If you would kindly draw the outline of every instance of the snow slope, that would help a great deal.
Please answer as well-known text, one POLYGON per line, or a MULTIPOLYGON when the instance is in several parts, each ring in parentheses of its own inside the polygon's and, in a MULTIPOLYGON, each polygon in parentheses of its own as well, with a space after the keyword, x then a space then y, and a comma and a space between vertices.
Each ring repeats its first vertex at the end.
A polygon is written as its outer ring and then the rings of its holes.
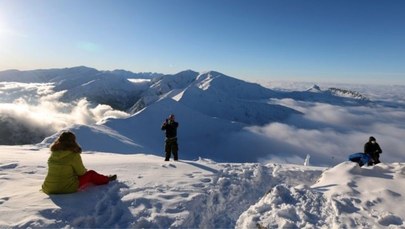
POLYGON ((65 92, 62 98, 62 101, 73 101, 81 98, 85 98, 95 104, 109 104, 112 108, 120 110, 125 110, 132 106, 134 102, 140 98, 143 91, 145 91, 149 86, 149 82, 145 81, 136 83, 131 82, 123 77, 113 77, 104 76, 97 79, 90 81, 78 86, 71 88, 65 92))
MULTIPOLYGON (((147 107, 138 113, 126 119, 109 119, 98 125, 79 125, 69 128, 77 134, 78 139, 84 139, 81 144, 83 149, 91 151, 102 151, 128 154, 140 152, 157 155, 163 155, 164 139, 164 132, 160 129, 163 122, 170 113, 176 112, 177 119, 180 120, 180 126, 178 131, 179 145, 181 158, 194 159, 201 157, 215 158, 219 160, 224 160, 230 157, 227 150, 222 154, 215 155, 216 150, 227 138, 229 134, 236 133, 242 129, 245 125, 208 116, 187 107, 169 98, 165 98, 147 107), (91 138, 87 137, 91 134, 91 138)), ((47 146, 54 141, 58 134, 56 134, 43 141, 41 145, 47 146)), ((245 156, 235 153, 234 157, 239 159, 243 158, 248 159, 249 155, 245 156)))
POLYGON ((282 121, 286 119, 291 115, 300 113, 292 109, 280 105, 270 104, 264 101, 279 93, 256 84, 247 82, 230 77, 218 72, 210 71, 202 74, 189 70, 173 75, 168 75, 154 79, 152 86, 147 91, 142 94, 141 99, 134 104, 130 110, 133 114, 161 99, 170 97, 178 102, 187 106, 208 116, 220 118, 226 120, 239 122, 252 125, 263 125, 273 121, 282 121))
POLYGON ((41 192, 40 188, 47 171, 46 161, 49 156, 48 150, 32 145, 24 146, 0 146, 0 228, 24 228, 31 227, 62 228, 170 228, 255 228, 259 226, 273 228, 404 228, 405 213, 401 209, 404 204, 404 175, 405 167, 404 163, 382 164, 372 167, 359 168, 356 164, 349 162, 342 163, 332 168, 313 167, 300 165, 244 163, 218 163, 208 159, 190 160, 182 160, 178 162, 164 162, 163 157, 141 154, 126 155, 110 153, 92 152, 83 152, 82 157, 86 167, 107 174, 118 174, 118 180, 104 186, 91 187, 78 193, 62 195, 47 195, 41 192))
POLYGON ((267 89, 256 84, 249 83, 229 77, 217 72, 208 72, 198 76, 195 83, 183 91, 181 96, 176 99, 187 106, 210 116, 243 123, 253 125, 262 125, 276 121, 282 121, 294 114, 299 114, 298 111, 279 105, 270 104, 262 102, 278 93, 267 89))

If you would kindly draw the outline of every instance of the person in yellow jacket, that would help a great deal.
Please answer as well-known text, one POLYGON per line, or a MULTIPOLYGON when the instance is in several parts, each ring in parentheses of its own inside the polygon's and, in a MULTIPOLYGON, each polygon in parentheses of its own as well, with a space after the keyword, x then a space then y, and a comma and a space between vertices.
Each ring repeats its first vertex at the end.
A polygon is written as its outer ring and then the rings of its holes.
POLYGON ((98 173, 93 170, 87 170, 84 166, 81 157, 82 148, 76 143, 76 137, 72 132, 68 131, 62 133, 54 143, 50 146, 51 154, 48 160, 48 172, 42 187, 42 191, 47 194, 60 194, 73 193, 83 189, 91 184, 98 185, 108 184, 111 181, 115 180, 117 177, 116 175, 106 176, 98 173))

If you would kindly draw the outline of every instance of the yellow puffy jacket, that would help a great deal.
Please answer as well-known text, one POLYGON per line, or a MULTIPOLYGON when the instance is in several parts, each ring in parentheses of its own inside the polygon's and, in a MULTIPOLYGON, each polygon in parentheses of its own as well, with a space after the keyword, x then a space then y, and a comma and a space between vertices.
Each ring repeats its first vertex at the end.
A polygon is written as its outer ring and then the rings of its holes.
POLYGON ((78 176, 84 175, 87 171, 83 164, 80 153, 76 153, 71 151, 53 151, 50 156, 48 160, 48 172, 44 182, 42 186, 42 191, 47 194, 57 194, 72 193, 77 191, 79 186, 79 181, 78 176))

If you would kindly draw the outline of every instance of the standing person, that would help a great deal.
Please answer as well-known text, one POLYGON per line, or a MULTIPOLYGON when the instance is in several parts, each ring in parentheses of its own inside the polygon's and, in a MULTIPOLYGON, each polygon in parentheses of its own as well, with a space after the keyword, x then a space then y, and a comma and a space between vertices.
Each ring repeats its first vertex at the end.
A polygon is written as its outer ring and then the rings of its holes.
POLYGON ((369 140, 364 146, 364 153, 369 155, 371 159, 368 165, 371 165, 380 163, 379 156, 382 152, 382 151, 379 145, 376 141, 376 140, 372 135, 371 137, 370 135, 369 140))
POLYGON ((83 189, 91 184, 98 185, 108 184, 111 181, 115 180, 117 175, 107 176, 99 174, 93 170, 87 170, 84 166, 81 157, 82 148, 77 144, 75 135, 71 132, 67 131, 62 133, 54 143, 50 146, 51 154, 48 160, 48 172, 42 187, 42 191, 47 194, 60 194, 73 193, 83 189))
POLYGON ((175 117, 172 113, 167 120, 162 124, 161 130, 165 130, 166 137, 165 142, 165 150, 166 154, 165 157, 165 161, 169 161, 172 153, 175 161, 178 161, 178 151, 177 134, 178 122, 175 121, 175 117))

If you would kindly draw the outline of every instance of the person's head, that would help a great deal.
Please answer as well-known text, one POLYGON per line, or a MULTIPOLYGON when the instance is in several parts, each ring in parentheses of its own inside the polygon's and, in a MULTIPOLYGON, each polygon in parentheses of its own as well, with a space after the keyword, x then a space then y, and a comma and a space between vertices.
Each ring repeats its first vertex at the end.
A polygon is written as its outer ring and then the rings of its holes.
POLYGON ((376 142, 376 139, 372 136, 369 137, 369 142, 374 143, 376 142))
POLYGON ((72 151, 76 153, 81 153, 81 147, 77 144, 76 140, 76 136, 72 132, 68 131, 65 131, 59 136, 51 146, 51 151, 66 151, 64 150, 72 151))
POLYGON ((64 132, 59 136, 57 140, 60 142, 67 143, 76 142, 76 136, 74 135, 75 134, 69 131, 65 131, 67 132, 64 132))
POLYGON ((175 121, 175 117, 174 114, 170 114, 168 118, 170 121, 175 121))

